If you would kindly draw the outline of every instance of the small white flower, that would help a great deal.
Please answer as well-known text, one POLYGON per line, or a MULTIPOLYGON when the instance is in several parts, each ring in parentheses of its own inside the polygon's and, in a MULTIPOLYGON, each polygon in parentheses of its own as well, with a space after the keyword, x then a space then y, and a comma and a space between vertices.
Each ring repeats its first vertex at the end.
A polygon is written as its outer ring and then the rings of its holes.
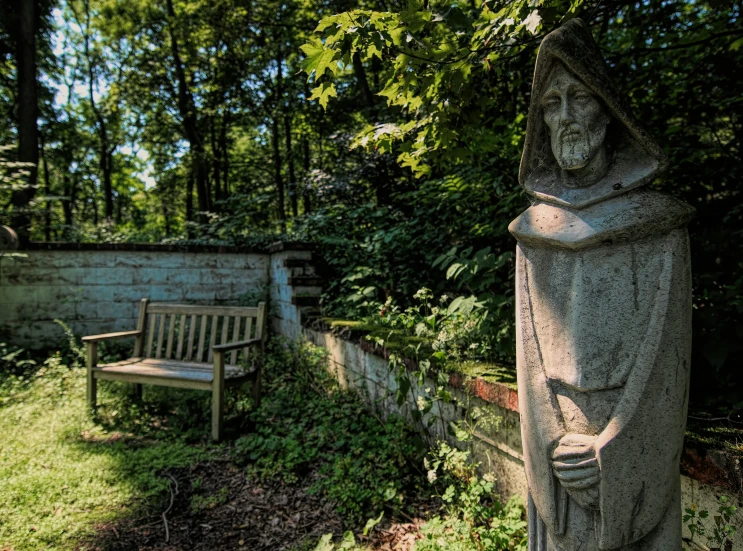
POLYGON ((423 411, 426 407, 426 401, 422 396, 418 396, 417 399, 417 406, 420 411, 423 411))
POLYGON ((433 297, 433 294, 431 290, 427 288, 423 287, 416 292, 413 297, 420 300, 424 300, 429 299, 433 297))
POLYGON ((431 483, 435 482, 437 478, 437 474, 435 470, 430 470, 427 472, 427 476, 429 483, 431 483))
POLYGON ((479 346, 478 343, 471 343, 469 346, 470 349, 475 349, 479 346))

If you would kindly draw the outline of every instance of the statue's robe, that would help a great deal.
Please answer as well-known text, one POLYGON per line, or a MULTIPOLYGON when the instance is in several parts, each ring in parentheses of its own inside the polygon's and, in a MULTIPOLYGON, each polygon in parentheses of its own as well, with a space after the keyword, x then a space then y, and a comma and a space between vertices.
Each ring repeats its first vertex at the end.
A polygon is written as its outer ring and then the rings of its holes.
POLYGON ((526 472, 529 490, 529 551, 653 550, 678 551, 681 529, 679 464, 688 402, 691 314, 691 282, 687 223, 694 213, 690 206, 659 193, 637 189, 580 210, 538 201, 510 224, 509 230, 517 238, 516 313, 518 385, 526 472), (598 509, 586 511, 569 496, 552 472, 551 456, 561 437, 568 433, 596 435, 596 455, 600 470, 598 509))

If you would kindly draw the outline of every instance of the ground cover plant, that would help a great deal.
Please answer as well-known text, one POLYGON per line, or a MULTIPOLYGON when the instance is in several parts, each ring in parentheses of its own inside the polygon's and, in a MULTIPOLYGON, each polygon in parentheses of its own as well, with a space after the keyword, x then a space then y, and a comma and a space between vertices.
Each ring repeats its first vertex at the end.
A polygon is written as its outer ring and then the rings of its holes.
MULTIPOLYGON (((416 549, 417 542, 428 541, 426 551, 437 541, 477 541, 480 550, 520 549, 523 541, 522 508, 518 503, 501 504, 492 494, 492 481, 477 477, 459 454, 459 462, 442 462, 400 417, 382 418, 364 406, 356 394, 341 389, 328 372, 325 351, 312 346, 277 343, 268 352, 266 366, 266 396, 259 408, 252 408, 248 392, 232 393, 226 427, 229 441, 219 446, 208 443, 208 397, 203 393, 147 387, 143 403, 133 398, 126 384, 101 384, 99 413, 93 418, 85 405, 85 370, 81 367, 82 351, 72 335, 67 344, 47 355, 34 355, 6 344, 0 345, 0 428, 6 437, 0 444, 0 543, 6 550, 57 549, 161 549, 167 539, 174 548, 205 549, 230 548, 311 550, 323 541, 332 547, 353 540, 360 549, 375 549, 385 541, 408 541, 401 549, 416 549), (378 523, 385 531, 371 529, 378 523)), ((102 349, 102 358, 117 358, 117 348, 102 349)))

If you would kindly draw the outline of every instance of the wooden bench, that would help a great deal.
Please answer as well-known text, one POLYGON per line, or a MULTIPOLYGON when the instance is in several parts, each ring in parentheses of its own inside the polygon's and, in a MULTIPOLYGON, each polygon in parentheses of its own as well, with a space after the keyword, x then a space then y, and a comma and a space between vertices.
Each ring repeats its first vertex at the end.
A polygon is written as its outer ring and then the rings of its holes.
POLYGON ((92 408, 96 408, 97 380, 113 380, 134 383, 140 397, 143 384, 204 390, 212 392, 212 439, 219 441, 222 435, 224 393, 225 385, 238 385, 252 379, 254 401, 259 405, 261 394, 261 367, 266 332, 267 309, 263 301, 256 307, 236 307, 204 306, 164 303, 150 303, 147 298, 140 301, 137 330, 83 337, 83 342, 87 343, 87 399, 92 408), (97 345, 100 341, 135 336, 134 355, 125 361, 99 365, 97 361, 97 345))

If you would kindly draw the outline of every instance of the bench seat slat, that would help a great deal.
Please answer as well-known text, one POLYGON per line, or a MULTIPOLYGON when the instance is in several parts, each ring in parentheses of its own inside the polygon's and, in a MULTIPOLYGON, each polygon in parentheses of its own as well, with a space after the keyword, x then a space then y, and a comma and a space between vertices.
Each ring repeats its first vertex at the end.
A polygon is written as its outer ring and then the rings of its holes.
MULTIPOLYGON (((209 383, 213 381, 213 371, 212 366, 193 362, 180 362, 172 360, 141 358, 132 358, 124 361, 100 365, 93 369, 96 375, 103 374, 113 376, 119 375, 123 376, 134 375, 138 376, 199 381, 209 383)), ((230 379, 244 377, 251 373, 236 366, 225 366, 225 378, 230 379)))

